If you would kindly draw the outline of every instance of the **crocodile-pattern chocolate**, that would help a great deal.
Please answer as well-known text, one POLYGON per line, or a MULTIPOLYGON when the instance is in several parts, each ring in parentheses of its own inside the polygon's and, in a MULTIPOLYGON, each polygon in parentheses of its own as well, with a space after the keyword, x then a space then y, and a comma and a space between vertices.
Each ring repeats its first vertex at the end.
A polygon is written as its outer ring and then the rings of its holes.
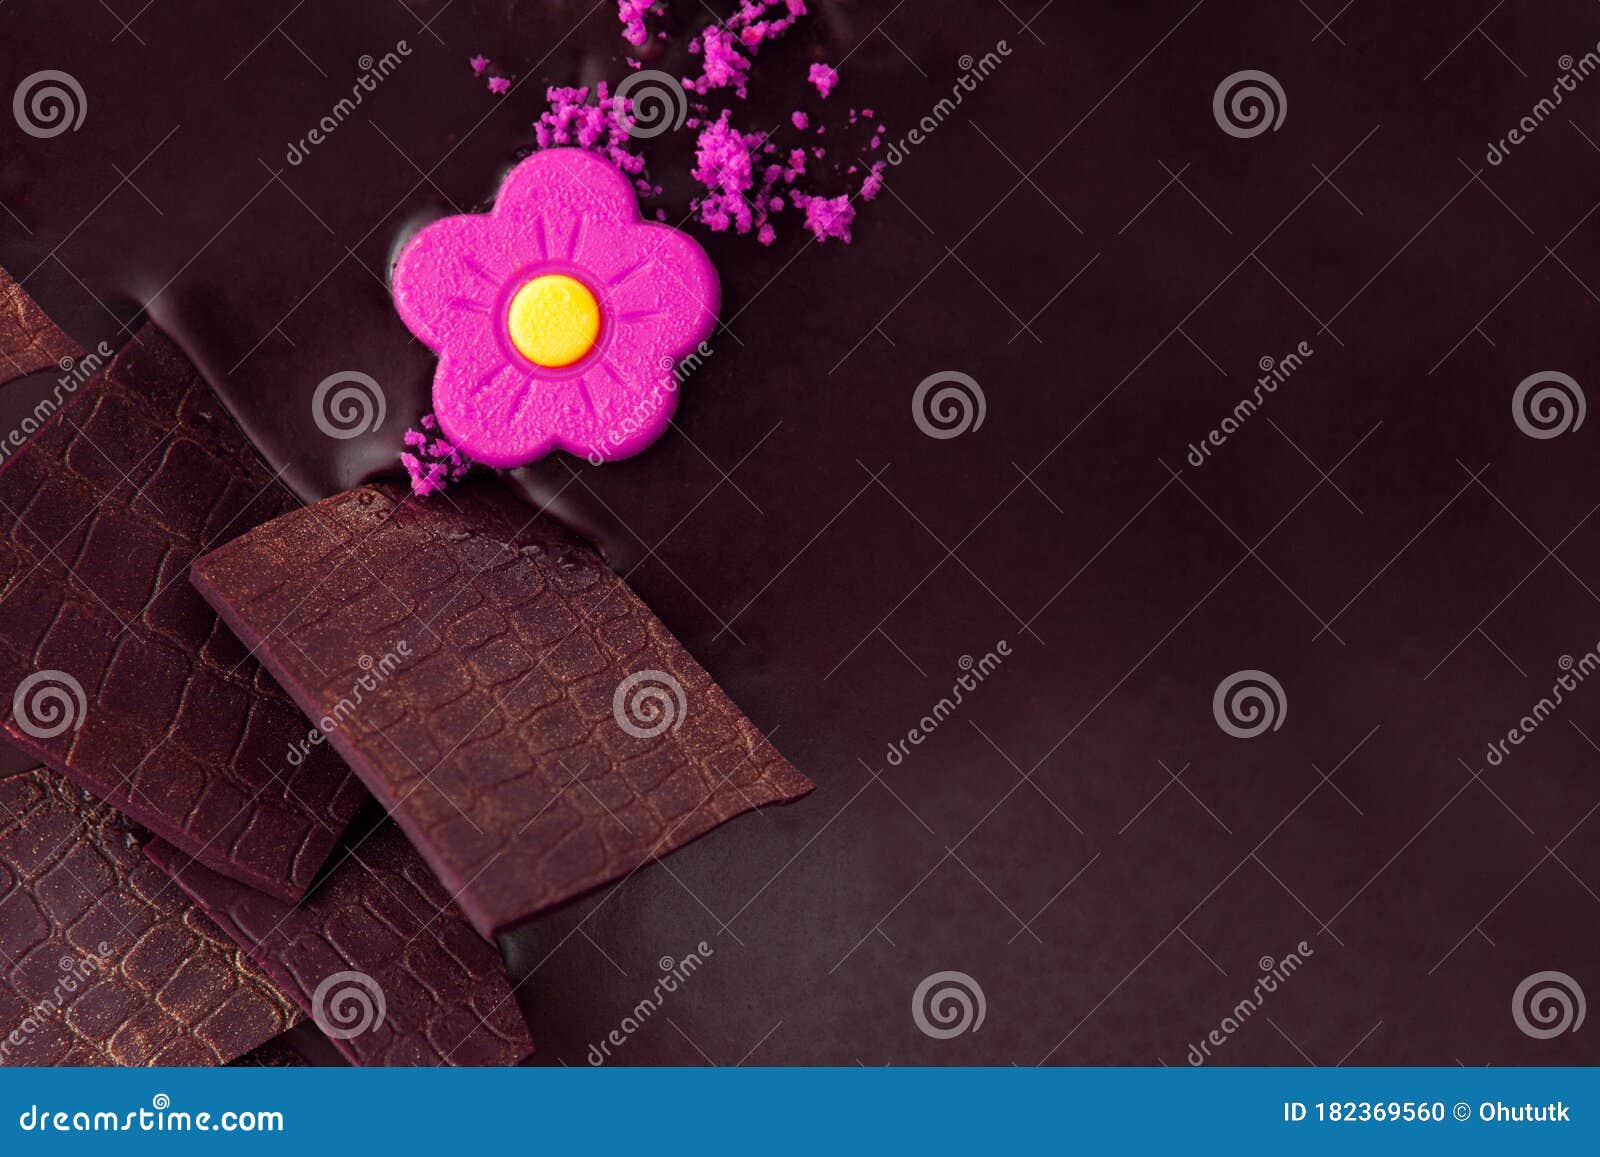
POLYGON ((447 500, 416 501, 389 485, 360 488, 275 520, 196 562, 192 580, 312 718, 334 723, 328 738, 407 831, 480 932, 488 936, 666 853, 752 807, 795 799, 812 789, 593 550, 521 505, 494 481, 481 480, 452 491, 447 500))
POLYGON ((22 287, 4 269, 0 267, 0 385, 47 368, 60 368, 66 359, 76 360, 83 352, 76 342, 58 327, 22 287))
POLYGON ((51 771, 41 770, 0 780, 0 1065, 209 1065, 229 1062, 288 1029, 300 1018, 298 1010, 222 931, 140 853, 138 831, 109 806, 89 800, 81 790, 51 771))
POLYGON ((396 825, 386 820, 365 836, 351 835, 328 876, 297 906, 278 901, 211 872, 157 841, 146 850, 294 999, 354 1065, 513 1065, 527 1056, 533 1047, 497 950, 474 934, 430 870, 396 825))
POLYGON ((0 470, 0 703, 12 742, 215 869, 287 899, 302 896, 365 795, 347 768, 324 747, 291 766, 288 748, 303 739, 309 724, 184 580, 188 564, 210 546, 297 505, 261 466, 239 430, 182 352, 161 331, 149 327, 91 380, 0 470))

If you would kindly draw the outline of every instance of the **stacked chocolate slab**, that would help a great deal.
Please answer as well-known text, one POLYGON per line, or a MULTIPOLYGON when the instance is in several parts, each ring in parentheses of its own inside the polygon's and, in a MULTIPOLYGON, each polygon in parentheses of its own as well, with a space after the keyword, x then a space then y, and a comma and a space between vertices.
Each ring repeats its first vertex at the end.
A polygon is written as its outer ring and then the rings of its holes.
POLYGON ((339 760, 324 749, 291 767, 284 754, 307 730, 305 719, 189 586, 186 568, 207 548, 298 505, 265 467, 193 366, 164 333, 145 326, 106 368, 74 390, 38 432, 0 468, 0 677, 10 741, 206 865, 289 901, 303 896, 365 795, 339 760))
POLYGON ((478 930, 488 938, 594 886, 618 878, 751 808, 798 798, 812 789, 592 549, 521 504, 494 481, 480 480, 452 490, 447 500, 422 501, 389 484, 358 489, 276 519, 196 562, 193 582, 313 720, 326 721, 327 738, 406 831, 478 930))
POLYGON ((60 776, 42 769, 0 779, 0 1033, 0 1065, 203 1065, 230 1062, 278 1035, 300 1018, 297 1009, 223 931, 208 919, 139 850, 140 833, 108 805, 94 802, 60 776))
MULTIPOLYGON (((276 1036, 304 1013, 322 1019, 309 969, 332 958, 294 957, 302 983, 287 983, 272 939, 207 917, 191 896, 229 887, 287 915, 282 927, 303 933, 314 922, 338 931, 341 969, 383 976, 392 986, 390 1023, 349 1056, 373 1063, 514 1063, 532 1050, 501 962, 444 898, 419 898, 403 920, 371 903, 334 915, 328 903, 372 884, 357 858, 329 858, 367 794, 333 751, 305 744, 311 725, 188 583, 188 567, 201 552, 299 504, 276 480, 184 354, 158 329, 143 327, 114 359, 87 375, 62 363, 80 353, 9 277, 0 285, 0 380, 47 368, 63 375, 0 470, 0 692, 8 739, 47 766, 0 783, 0 1063, 202 1064, 230 1062, 276 1036), (486 1013, 465 1025, 416 1011, 445 999, 486 1013), (391 954, 417 971, 412 985, 384 971, 391 954), (141 852, 155 834, 160 866, 141 852)), ((426 869, 409 847, 390 848, 384 862, 398 893, 426 869)))
MULTIPOLYGON (((0 1041, 0 1063, 221 1063, 280 1055, 262 1046, 304 1014, 355 1064, 517 1064, 533 1049, 492 936, 587 890, 628 874, 750 808, 795 799, 812 789, 593 550, 484 479, 427 503, 388 485, 365 487, 305 508, 278 482, 184 354, 159 330, 148 326, 94 375, 65 377, 28 437, 0 467, 0 685, 7 737, 47 766, 0 780, 0 1013, 19 1027, 0 1041), (366 796, 363 783, 388 812, 351 823, 366 796)), ((79 349, 0 270, 0 381, 66 363, 79 349)))

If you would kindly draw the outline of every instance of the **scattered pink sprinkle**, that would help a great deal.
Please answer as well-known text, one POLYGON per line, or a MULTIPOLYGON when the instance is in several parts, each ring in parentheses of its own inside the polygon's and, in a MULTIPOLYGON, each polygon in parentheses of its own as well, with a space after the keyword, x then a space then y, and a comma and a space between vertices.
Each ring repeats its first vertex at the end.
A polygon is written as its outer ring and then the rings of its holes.
MULTIPOLYGON (((702 97, 720 89, 731 89, 740 100, 746 98, 753 60, 762 46, 784 35, 807 11, 807 0, 739 0, 736 12, 724 23, 712 25, 689 43, 689 52, 701 58, 699 74, 681 79, 691 96, 687 126, 697 134, 692 175, 704 191, 692 203, 694 218, 713 232, 753 233, 763 246, 776 243, 775 216, 791 206, 803 213, 805 226, 819 242, 835 238, 849 244, 856 209, 848 192, 831 197, 802 191, 810 162, 825 162, 828 153, 822 147, 780 148, 765 132, 742 132, 732 124, 732 109, 714 113, 702 97)), ((631 178, 641 196, 659 196, 662 188, 646 179, 644 159, 629 131, 628 102, 612 95, 605 82, 590 86, 546 89, 547 108, 534 125, 539 148, 576 147, 601 155, 631 178)), ((883 189, 884 162, 868 163, 864 155, 881 147, 886 128, 880 124, 868 147, 854 146, 855 164, 831 164, 828 170, 860 185, 856 197, 871 202, 883 189)), ((648 29, 647 19, 664 11, 661 0, 616 0, 624 40, 637 48, 668 35, 648 29)), ((421 452, 405 455, 418 494, 443 487, 450 473, 421 452)), ((840 74, 831 65, 810 63, 807 80, 825 100, 837 86, 840 74)), ((795 108, 788 117, 794 131, 824 136, 828 126, 815 123, 806 111, 795 108)), ((499 72, 486 56, 470 58, 475 75, 499 72)), ((497 95, 510 91, 512 80, 489 74, 487 85, 497 95)), ((872 108, 850 109, 847 124, 876 118, 872 108)), ((628 68, 642 68, 641 60, 624 55, 628 68)), ((408 439, 407 445, 417 452, 429 449, 408 439)), ((656 209, 655 219, 666 220, 665 210, 656 209)))
POLYGON ((880 161, 872 164, 869 171, 862 184, 860 194, 862 201, 869 202, 874 200, 882 189, 884 183, 883 174, 886 168, 886 162, 880 161))
POLYGON ((645 25, 645 16, 657 0, 618 0, 618 14, 623 27, 623 35, 625 40, 632 45, 641 46, 646 42, 648 35, 645 25))
POLYGON ((420 429, 407 430, 403 438, 404 444, 416 452, 403 452, 400 459, 410 479, 413 493, 420 497, 440 491, 466 477, 474 465, 440 433, 437 421, 431 413, 420 418, 420 429))
POLYGON ((743 134, 731 125, 731 110, 724 110, 719 118, 701 131, 696 144, 696 162, 691 174, 706 190, 706 195, 698 200, 696 210, 700 221, 716 233, 731 229, 742 235, 765 224, 766 211, 759 198, 754 211, 747 196, 755 187, 754 165, 751 150, 762 142, 762 133, 743 134))
POLYGON ((549 108, 535 124, 536 142, 541 149, 556 147, 578 147, 601 155, 633 179, 640 195, 653 195, 660 191, 642 176, 645 168, 644 158, 633 151, 626 117, 628 100, 610 95, 607 84, 601 82, 592 89, 585 87, 551 87, 545 92, 549 108))
POLYGON ((792 198, 796 206, 804 209, 806 226, 820 243, 831 237, 844 241, 848 245, 851 241, 851 227, 856 211, 846 194, 831 198, 795 193, 792 198))
POLYGON ((741 0, 739 11, 723 24, 709 27, 689 45, 690 52, 703 57, 702 75, 684 79, 685 88, 704 95, 717 89, 732 87, 740 98, 745 98, 751 60, 762 44, 782 36, 807 11, 805 0, 741 0), (769 19, 769 11, 782 7, 784 14, 769 19))
POLYGON ((823 98, 827 98, 838 82, 838 74, 832 67, 824 63, 814 63, 809 67, 808 78, 823 98))

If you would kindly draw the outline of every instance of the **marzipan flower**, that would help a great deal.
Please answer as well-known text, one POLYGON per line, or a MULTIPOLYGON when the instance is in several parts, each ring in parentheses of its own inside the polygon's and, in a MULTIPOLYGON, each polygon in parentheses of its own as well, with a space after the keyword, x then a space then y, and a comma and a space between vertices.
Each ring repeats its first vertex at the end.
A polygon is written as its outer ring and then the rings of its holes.
POLYGON ((676 363, 710 335, 721 297, 715 271, 700 245, 679 230, 641 220, 630 180, 608 162, 580 149, 552 149, 533 154, 510 171, 489 214, 450 216, 425 227, 404 247, 393 272, 393 294, 398 312, 410 330, 440 356, 433 385, 434 410, 443 434, 463 455, 493 467, 510 469, 560 449, 599 462, 636 454, 664 431, 677 405, 676 363))

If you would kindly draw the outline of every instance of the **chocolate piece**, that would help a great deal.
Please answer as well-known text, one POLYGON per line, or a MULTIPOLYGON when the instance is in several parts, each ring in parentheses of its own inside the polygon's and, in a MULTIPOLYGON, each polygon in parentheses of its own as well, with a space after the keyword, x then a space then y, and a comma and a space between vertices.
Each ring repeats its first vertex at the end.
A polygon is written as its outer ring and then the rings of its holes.
POLYGON ((368 834, 351 834, 329 875, 298 906, 275 900, 197 865, 158 840, 145 849, 293 998, 352 1063, 364 1065, 511 1065, 526 1057, 533 1048, 497 950, 474 934, 430 870, 396 825, 386 820, 368 834))
POLYGON ((0 267, 0 385, 45 369, 65 368, 62 363, 69 359, 74 361, 84 353, 80 346, 54 323, 24 288, 0 267))
POLYGON ((300 1054, 293 1044, 289 1035, 281 1035, 276 1037, 234 1061, 230 1062, 231 1067, 307 1067, 307 1062, 300 1054))
POLYGON ((558 526, 532 513, 491 479, 453 490, 449 501, 413 501, 389 485, 360 488, 275 520, 196 562, 192 580, 314 720, 323 720, 329 739, 406 830, 480 932, 487 937, 672 850, 752 807, 799 798, 813 786, 780 755, 597 554, 558 526))
POLYGON ((137 830, 106 804, 94 802, 54 772, 42 770, 0 780, 0 1065, 209 1065, 229 1062, 286 1030, 300 1018, 297 1010, 253 963, 140 853, 137 830))
POLYGON ((103 371, 85 384, 0 471, 0 515, 9 527, 0 544, 0 704, 12 742, 216 869, 289 900, 304 894, 365 794, 331 751, 320 748, 292 767, 286 752, 306 735, 307 722, 183 579, 189 561, 214 544, 298 505, 261 466, 233 421, 171 339, 150 326, 103 371))

